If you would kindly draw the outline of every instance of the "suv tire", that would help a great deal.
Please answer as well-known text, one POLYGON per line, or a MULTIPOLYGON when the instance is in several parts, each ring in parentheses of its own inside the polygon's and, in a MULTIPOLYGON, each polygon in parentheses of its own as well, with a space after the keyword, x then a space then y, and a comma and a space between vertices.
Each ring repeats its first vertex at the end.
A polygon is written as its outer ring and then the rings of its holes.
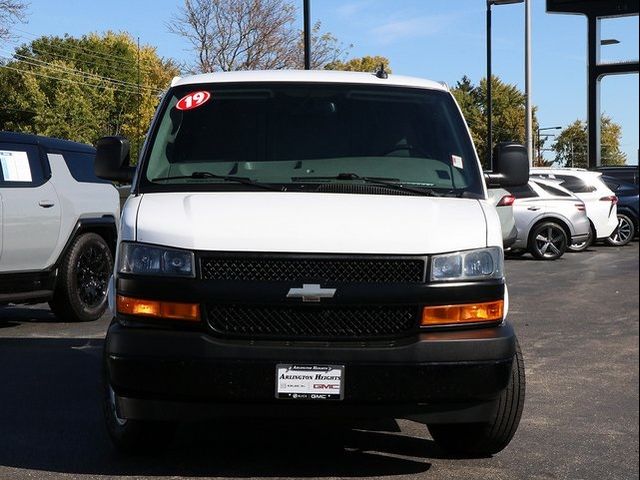
POLYGON ((575 253, 583 251, 590 247, 594 242, 595 237, 596 239, 596 232, 593 224, 590 224, 590 229, 588 238, 584 242, 576 243, 568 245, 567 250, 575 253))
POLYGON ((64 257, 60 266, 53 299, 49 303, 51 309, 58 318, 70 321, 93 321, 101 317, 107 307, 107 289, 109 278, 113 269, 113 257, 107 244, 101 236, 95 233, 85 233, 76 237, 64 257))
POLYGON ((429 424, 428 428, 430 433, 437 445, 452 454, 478 456, 489 456, 499 452, 507 446, 516 432, 524 406, 525 392, 525 376, 524 363, 520 347, 516 340, 516 350, 513 360, 511 376, 507 387, 501 394, 496 402, 496 411, 492 420, 487 423, 457 424, 429 424))
POLYGON ((632 218, 624 213, 617 213, 618 221, 618 225, 614 231, 605 241, 609 246, 623 246, 629 243, 635 237, 635 224, 632 218))
POLYGON ((557 223, 551 221, 547 221, 539 224, 533 228, 530 234, 528 248, 530 252, 536 259, 543 260, 555 260, 561 257, 566 251, 568 242, 566 234, 562 226, 557 223))

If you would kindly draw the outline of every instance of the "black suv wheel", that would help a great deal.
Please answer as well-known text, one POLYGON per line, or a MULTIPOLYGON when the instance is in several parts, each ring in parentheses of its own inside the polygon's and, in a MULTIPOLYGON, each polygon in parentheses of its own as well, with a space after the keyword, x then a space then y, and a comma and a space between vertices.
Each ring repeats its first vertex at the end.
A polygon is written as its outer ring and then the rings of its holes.
POLYGON ((61 319, 72 321, 91 321, 100 318, 106 309, 108 281, 113 269, 113 259, 110 249, 105 241, 100 235, 93 233, 84 233, 75 238, 71 246, 64 257, 60 266, 53 299, 49 304, 53 312, 61 319))

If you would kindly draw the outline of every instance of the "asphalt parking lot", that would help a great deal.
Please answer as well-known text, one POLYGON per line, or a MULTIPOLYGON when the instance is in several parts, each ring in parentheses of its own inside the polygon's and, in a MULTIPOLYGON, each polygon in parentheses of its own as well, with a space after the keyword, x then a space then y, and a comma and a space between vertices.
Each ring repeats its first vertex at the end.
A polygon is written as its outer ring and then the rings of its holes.
POLYGON ((425 427, 407 420, 371 422, 346 431, 335 426, 298 424, 285 426, 270 422, 236 422, 184 425, 168 451, 156 456, 132 458, 120 456, 111 448, 102 425, 99 384, 101 344, 109 318, 82 324, 58 322, 42 304, 27 308, 0 308, 0 479, 53 478, 171 478, 236 477, 291 478, 388 477, 442 479, 638 479, 638 398, 639 250, 637 241, 623 248, 597 246, 579 254, 567 254, 556 262, 533 261, 527 256, 506 262, 510 295, 510 319, 516 326, 526 362, 527 398, 520 427, 510 447, 492 458, 472 459, 446 457, 431 440, 425 427))

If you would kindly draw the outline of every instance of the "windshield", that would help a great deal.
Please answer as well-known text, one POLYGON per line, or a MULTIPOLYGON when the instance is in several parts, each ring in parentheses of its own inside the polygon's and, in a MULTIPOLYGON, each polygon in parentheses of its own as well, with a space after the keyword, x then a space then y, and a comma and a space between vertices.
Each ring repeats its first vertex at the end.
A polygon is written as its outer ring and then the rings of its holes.
MULTIPOLYGON (((164 103, 164 111, 160 113, 142 169, 140 191, 245 190, 268 185, 284 191, 316 191, 327 184, 345 184, 379 182, 391 183, 439 194, 462 194, 483 195, 482 179, 475 153, 464 122, 450 94, 442 91, 409 88, 324 84, 220 84, 190 85, 172 89, 164 103)), ((395 190, 391 193, 405 193, 410 190, 395 190)))

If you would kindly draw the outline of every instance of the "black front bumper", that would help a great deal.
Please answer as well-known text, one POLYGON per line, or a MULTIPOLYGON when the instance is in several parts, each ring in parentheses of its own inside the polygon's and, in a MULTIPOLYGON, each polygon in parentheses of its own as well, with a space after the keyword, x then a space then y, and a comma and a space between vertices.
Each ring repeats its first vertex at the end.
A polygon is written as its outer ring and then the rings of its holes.
POLYGON ((454 331, 427 332, 393 342, 342 343, 277 341, 271 342, 251 342, 216 338, 204 332, 125 327, 114 321, 109 329, 105 349, 107 379, 115 392, 120 417, 139 419, 195 419, 222 416, 333 416, 337 417, 380 416, 412 418, 424 422, 486 421, 494 407, 494 400, 508 384, 515 347, 515 333, 510 325, 454 331), (275 397, 275 370, 278 363, 345 365, 344 400, 338 401, 284 400, 275 397))

